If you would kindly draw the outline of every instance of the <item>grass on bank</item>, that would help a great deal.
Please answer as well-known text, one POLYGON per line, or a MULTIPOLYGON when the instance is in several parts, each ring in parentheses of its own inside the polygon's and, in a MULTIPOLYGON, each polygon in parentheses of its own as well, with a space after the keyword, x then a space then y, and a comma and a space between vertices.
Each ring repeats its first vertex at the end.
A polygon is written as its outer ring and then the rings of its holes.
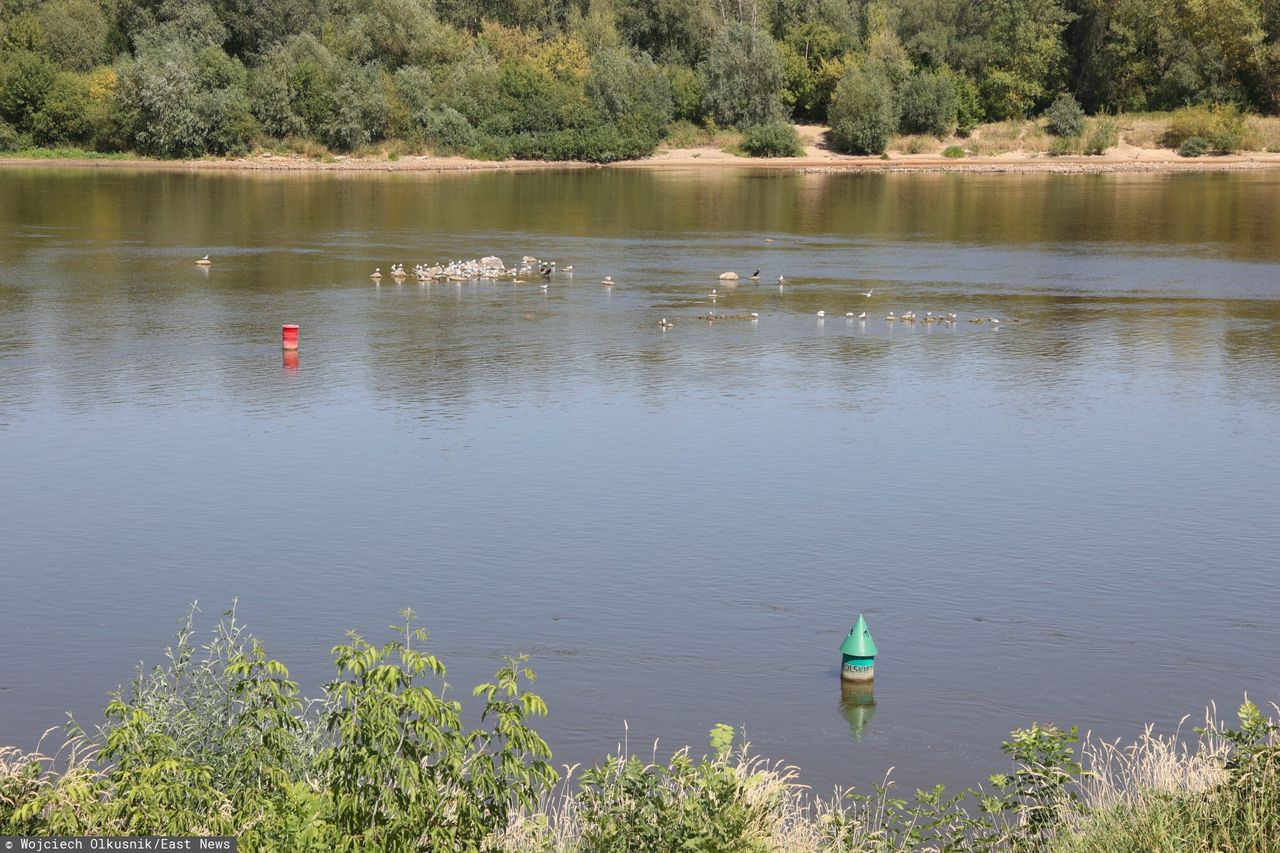
POLYGON ((445 665, 429 653, 410 613, 380 645, 353 634, 332 649, 336 673, 319 698, 305 701, 281 665, 236 621, 232 610, 203 645, 196 642, 191 613, 161 666, 142 671, 108 703, 104 724, 86 732, 74 726, 64 746, 53 755, 0 748, 0 834, 236 834, 244 851, 433 850, 587 853, 610 851, 965 851, 1273 851, 1280 834, 1280 726, 1246 699, 1233 728, 1210 713, 1195 735, 1146 731, 1131 743, 1078 742, 1075 731, 1037 724, 1014 731, 1003 747, 1011 767, 984 787, 951 794, 941 787, 901 793, 889 778, 872 792, 841 791, 824 799, 797 782, 797 770, 755 757, 726 724, 713 728, 707 754, 636 755, 627 744, 586 771, 554 772, 546 744, 529 725, 547 708, 526 686, 533 676, 520 660, 508 659, 491 681, 472 690, 481 725, 469 729, 445 679, 445 665))
POLYGON ((100 152, 73 147, 44 148, 32 147, 27 147, 17 150, 0 153, 0 158, 6 158, 36 160, 135 160, 142 159, 130 152, 100 152))

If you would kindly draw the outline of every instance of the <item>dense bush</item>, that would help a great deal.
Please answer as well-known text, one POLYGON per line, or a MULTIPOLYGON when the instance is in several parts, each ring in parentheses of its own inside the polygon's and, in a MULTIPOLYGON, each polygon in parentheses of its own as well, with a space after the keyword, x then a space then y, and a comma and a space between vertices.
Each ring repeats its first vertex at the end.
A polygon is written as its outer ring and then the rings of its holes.
POLYGON ((956 89, 952 77, 946 73, 934 71, 918 72, 906 81, 898 97, 901 132, 911 134, 928 134, 941 138, 950 133, 956 123, 957 109, 956 89))
POLYGON ((883 153, 890 137, 896 129, 898 122, 891 85, 885 76, 874 69, 853 68, 848 71, 837 86, 830 109, 830 116, 833 140, 841 150, 858 154, 878 154, 883 153))
POLYGON ((956 92, 957 110, 957 133, 968 136, 983 118, 980 95, 976 84, 969 75, 959 74, 953 76, 953 83, 956 92))
POLYGON ((38 53, 24 50, 8 54, 0 65, 0 117, 21 130, 29 130, 35 116, 42 108, 46 98, 57 78, 57 67, 38 53))
POLYGON ((1178 152, 1180 156, 1192 158, 1202 156, 1208 152, 1210 146, 1208 140, 1200 136, 1188 136, 1178 147, 1178 152))
POLYGON ((664 70, 668 76, 672 101, 672 111, 674 120, 697 121, 702 117, 703 94, 700 80, 696 72, 689 68, 677 66, 666 66, 664 70))
POLYGON ((603 121, 616 127, 625 136, 650 140, 647 147, 650 151, 661 139, 673 116, 673 102, 670 78, 647 56, 616 48, 602 50, 593 57, 586 88, 588 95, 603 121))
POLYGON ((462 154, 476 143, 477 135, 475 130, 463 115, 449 107, 444 107, 427 115, 421 127, 422 137, 434 153, 453 155, 462 154))
POLYGON ((46 94, 40 110, 31 118, 31 131, 35 142, 42 146, 59 146, 86 141, 92 134, 93 126, 90 114, 90 101, 87 87, 84 81, 75 75, 61 72, 56 78, 46 94))
POLYGON ((349 62, 338 63, 328 83, 329 87, 315 131, 321 140, 330 147, 341 151, 348 151, 358 146, 383 138, 389 121, 389 107, 377 67, 373 65, 362 66, 349 62))
POLYGON ((1248 122, 1248 116, 1234 104, 1220 104, 1209 106, 1193 106, 1176 110, 1171 117, 1164 139, 1166 145, 1177 148, 1188 138, 1200 137, 1205 140, 1213 150, 1223 153, 1231 153, 1250 146, 1254 142, 1248 122))
POLYGON ((113 99, 115 111, 120 118, 122 129, 131 146, 144 153, 162 157, 190 157, 208 153, 243 153, 257 130, 247 88, 247 74, 241 63, 213 45, 201 48, 190 42, 176 42, 147 48, 135 60, 122 66, 113 99))
POLYGON ((25 138, 10 124, 0 119, 0 152, 9 152, 21 150, 29 146, 30 140, 25 138))
POLYGON ((741 150, 754 157, 795 157, 804 153, 795 127, 789 123, 780 121, 764 125, 753 126, 744 130, 740 144, 741 150))
POLYGON ((1071 95, 1063 92, 1053 103, 1045 113, 1046 127, 1051 134, 1061 137, 1072 137, 1081 135, 1084 130, 1084 112, 1077 100, 1071 95))

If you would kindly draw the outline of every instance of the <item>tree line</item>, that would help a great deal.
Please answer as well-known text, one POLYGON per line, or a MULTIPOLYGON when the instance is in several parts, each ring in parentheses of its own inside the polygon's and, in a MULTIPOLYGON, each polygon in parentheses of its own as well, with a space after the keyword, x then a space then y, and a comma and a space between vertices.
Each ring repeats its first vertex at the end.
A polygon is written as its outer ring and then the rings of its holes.
POLYGON ((791 121, 831 124, 837 145, 852 152, 882 152, 891 133, 964 134, 978 123, 1039 115, 1064 97, 1089 113, 1166 110, 1194 104, 1224 104, 1267 114, 1280 111, 1280 0, 570 0, 0 0, 0 150, 68 146, 168 157, 242 154, 257 146, 313 144, 344 153, 393 139, 433 153, 489 158, 613 160, 645 156, 675 129, 741 129, 748 153, 786 154, 797 148, 791 121))

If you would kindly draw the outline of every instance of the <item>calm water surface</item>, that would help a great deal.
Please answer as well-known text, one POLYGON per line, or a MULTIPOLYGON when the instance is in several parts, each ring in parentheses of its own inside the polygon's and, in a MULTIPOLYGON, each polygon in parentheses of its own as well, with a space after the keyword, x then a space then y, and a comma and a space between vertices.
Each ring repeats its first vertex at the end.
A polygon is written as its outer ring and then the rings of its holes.
POLYGON ((967 784, 1003 767, 997 745, 1011 727, 1046 719, 1117 737, 1218 704, 1278 697, 1280 531, 1280 173, 1152 176, 888 176, 596 171, 512 175, 207 175, 0 170, 0 742, 28 746, 69 710, 90 721, 139 660, 157 661, 188 601, 200 600, 206 626, 237 596, 242 617, 311 690, 330 674, 327 649, 353 627, 376 637, 406 605, 419 612, 460 693, 516 651, 530 654, 552 714, 541 726, 561 763, 592 761, 628 734, 633 749, 702 747, 714 722, 741 725, 758 752, 799 765, 815 787, 877 781, 891 765, 902 785, 967 784), (576 272, 538 284, 369 282, 373 266, 488 255, 552 257, 576 272), (881 649, 873 706, 841 707, 837 645, 862 610, 881 649), (955 327, 885 323, 888 310, 959 314, 955 327), (281 322, 301 324, 300 359, 285 364, 278 343, 281 322), (759 321, 698 322, 717 288, 717 314, 760 313, 759 321), (716 274, 759 266, 763 279, 727 287, 716 274))

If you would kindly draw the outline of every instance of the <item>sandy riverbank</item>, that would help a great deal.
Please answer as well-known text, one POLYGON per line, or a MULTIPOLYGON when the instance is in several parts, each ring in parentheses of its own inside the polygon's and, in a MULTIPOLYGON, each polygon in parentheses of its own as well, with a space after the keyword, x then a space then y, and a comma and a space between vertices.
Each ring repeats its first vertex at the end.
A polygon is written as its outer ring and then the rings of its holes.
POLYGON ((581 162, 511 161, 483 161, 458 157, 406 156, 395 159, 384 157, 334 157, 321 160, 299 155, 258 154, 240 158, 211 158, 179 161, 140 159, 53 158, 0 157, 0 167, 87 168, 182 171, 349 172, 422 172, 523 171, 603 168, 667 170, 686 169, 760 169, 811 172, 945 172, 974 173, 1057 173, 1184 172, 1269 169, 1280 168, 1280 153, 1250 152, 1232 155, 1186 158, 1167 148, 1138 147, 1123 142, 1099 156, 1053 156, 1041 151, 1016 150, 997 154, 970 154, 953 160, 933 153, 911 154, 892 151, 886 156, 855 156, 834 152, 823 142, 815 127, 800 127, 804 155, 790 158, 752 158, 737 156, 715 147, 662 148, 649 158, 601 166, 581 162))

